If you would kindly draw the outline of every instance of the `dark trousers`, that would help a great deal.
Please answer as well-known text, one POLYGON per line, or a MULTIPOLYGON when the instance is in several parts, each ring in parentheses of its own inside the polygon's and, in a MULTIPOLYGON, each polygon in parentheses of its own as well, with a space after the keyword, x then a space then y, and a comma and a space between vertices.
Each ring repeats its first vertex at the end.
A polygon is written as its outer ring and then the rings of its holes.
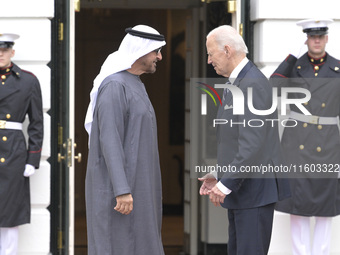
POLYGON ((274 209, 275 203, 264 206, 255 208, 247 209, 228 209, 229 229, 228 255, 267 255, 270 243, 272 229, 274 209))

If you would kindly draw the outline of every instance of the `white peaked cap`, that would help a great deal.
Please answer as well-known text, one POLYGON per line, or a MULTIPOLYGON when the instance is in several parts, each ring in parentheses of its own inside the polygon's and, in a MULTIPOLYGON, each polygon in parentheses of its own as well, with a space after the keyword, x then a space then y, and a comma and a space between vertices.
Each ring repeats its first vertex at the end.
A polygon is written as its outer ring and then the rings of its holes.
POLYGON ((19 35, 10 33, 0 33, 0 41, 7 42, 13 42, 20 37, 19 35))
POLYGON ((302 26, 304 32, 308 34, 313 35, 320 34, 318 35, 327 34, 328 28, 328 24, 332 23, 334 21, 331 19, 305 19, 307 20, 302 20, 296 23, 297 25, 302 26))
POLYGON ((15 40, 19 38, 20 36, 16 34, 8 33, 0 33, 0 48, 11 48, 13 45, 15 40))

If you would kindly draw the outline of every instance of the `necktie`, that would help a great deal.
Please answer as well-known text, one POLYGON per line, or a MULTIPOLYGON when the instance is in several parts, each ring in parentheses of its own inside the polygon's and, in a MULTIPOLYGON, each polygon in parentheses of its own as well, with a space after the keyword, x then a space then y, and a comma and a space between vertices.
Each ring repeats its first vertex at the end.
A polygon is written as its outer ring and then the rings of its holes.
MULTIPOLYGON (((228 93, 228 89, 226 87, 223 92, 223 102, 225 100, 228 93)), ((229 80, 225 83, 229 85, 232 83, 229 81, 229 80)))

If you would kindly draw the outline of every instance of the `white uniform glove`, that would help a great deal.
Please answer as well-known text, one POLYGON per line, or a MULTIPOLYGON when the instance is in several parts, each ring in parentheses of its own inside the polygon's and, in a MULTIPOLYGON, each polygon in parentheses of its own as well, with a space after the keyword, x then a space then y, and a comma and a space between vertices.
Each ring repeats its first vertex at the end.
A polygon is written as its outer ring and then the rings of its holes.
POLYGON ((300 58, 302 55, 306 53, 308 49, 307 48, 306 42, 307 40, 305 33, 302 38, 302 36, 298 38, 297 39, 297 47, 291 51, 291 55, 295 56, 296 58, 300 58))
POLYGON ((25 166, 25 170, 23 174, 25 177, 28 177, 34 174, 35 172, 35 167, 29 164, 26 164, 25 166))

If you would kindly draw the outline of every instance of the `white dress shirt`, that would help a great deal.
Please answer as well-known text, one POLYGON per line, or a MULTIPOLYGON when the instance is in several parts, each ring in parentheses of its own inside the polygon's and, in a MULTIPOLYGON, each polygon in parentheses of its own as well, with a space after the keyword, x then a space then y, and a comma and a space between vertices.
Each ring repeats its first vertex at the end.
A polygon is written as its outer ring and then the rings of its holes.
MULTIPOLYGON (((233 83, 241 71, 249 61, 247 57, 245 57, 236 67, 232 72, 230 75, 229 80, 233 85, 233 83)), ((219 181, 217 184, 218 189, 223 193, 226 195, 230 194, 232 191, 224 185, 219 181)))

